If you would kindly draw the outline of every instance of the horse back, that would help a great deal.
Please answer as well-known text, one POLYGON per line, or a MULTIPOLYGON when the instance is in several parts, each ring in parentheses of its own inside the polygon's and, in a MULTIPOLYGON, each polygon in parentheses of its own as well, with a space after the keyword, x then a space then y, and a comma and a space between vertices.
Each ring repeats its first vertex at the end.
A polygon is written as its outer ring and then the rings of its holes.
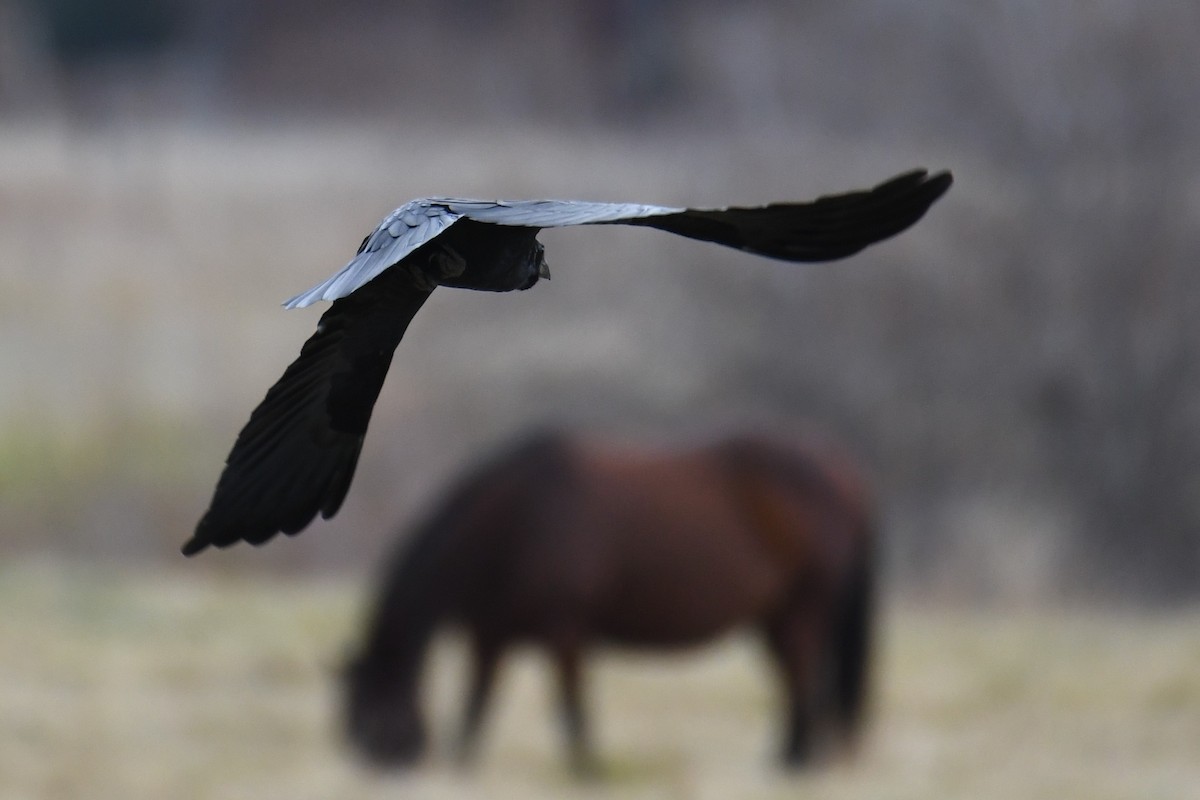
POLYGON ((768 438, 736 437, 711 445, 675 451, 613 446, 555 433, 540 433, 475 469, 448 494, 417 537, 440 542, 430 549, 439 555, 408 566, 408 581, 419 575, 448 598, 447 612, 478 630, 503 631, 503 638, 547 639, 564 627, 577 627, 586 635, 628 645, 683 645, 705 641, 782 603, 795 587, 798 574, 832 558, 827 551, 845 546, 846 534, 828 532, 850 503, 854 483, 820 461, 768 438))
POLYGON ((579 449, 576 495, 580 500, 572 515, 577 536, 593 541, 597 557, 593 571, 596 625, 604 636, 624 643, 687 644, 706 640, 761 614, 779 601, 791 582, 787 567, 762 546, 752 524, 730 493, 724 467, 707 448, 676 451, 646 451, 595 447, 579 449))
POLYGON ((865 551, 872 546, 874 512, 866 479, 845 452, 830 443, 812 439, 788 439, 758 435, 742 435, 719 442, 714 451, 726 470, 732 494, 765 547, 774 553, 779 560, 810 580, 840 575, 862 560, 865 551))

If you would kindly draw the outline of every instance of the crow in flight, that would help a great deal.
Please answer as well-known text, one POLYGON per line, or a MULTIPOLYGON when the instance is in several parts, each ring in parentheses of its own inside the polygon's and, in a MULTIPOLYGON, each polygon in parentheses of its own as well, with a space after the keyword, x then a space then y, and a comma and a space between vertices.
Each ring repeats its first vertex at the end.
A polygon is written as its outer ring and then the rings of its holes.
POLYGON ((319 514, 326 519, 336 514, 349 488, 372 412, 395 350, 413 317, 437 285, 498 292, 528 289, 548 273, 542 244, 535 239, 540 229, 588 224, 619 224, 649 227, 770 257, 795 262, 819 262, 844 258, 911 227, 952 184, 951 174, 916 170, 896 177, 872 189, 823 197, 811 202, 716 209, 673 208, 650 205, 547 200, 491 201, 439 198, 414 200, 393 211, 364 239, 355 257, 331 278, 285 302, 287 308, 304 307, 321 300, 333 301, 297 358, 268 392, 236 439, 207 511, 181 552, 190 556, 211 546, 225 547, 242 540, 258 546, 278 533, 297 534, 319 514))

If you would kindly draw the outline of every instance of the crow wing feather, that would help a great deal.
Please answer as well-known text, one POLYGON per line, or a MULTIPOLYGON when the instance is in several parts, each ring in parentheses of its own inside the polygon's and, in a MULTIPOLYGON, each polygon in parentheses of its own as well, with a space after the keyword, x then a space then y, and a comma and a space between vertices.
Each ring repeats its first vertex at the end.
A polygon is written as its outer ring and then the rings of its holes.
POLYGON ((808 262, 838 259, 897 233, 915 223, 951 184, 951 176, 945 172, 930 176, 923 170, 915 170, 892 179, 872 189, 827 196, 809 202, 775 203, 762 206, 697 209, 638 204, 556 200, 491 201, 447 198, 416 199, 393 211, 368 235, 355 258, 326 281, 285 301, 286 308, 304 307, 320 300, 333 300, 349 295, 463 218, 494 225, 546 228, 591 224, 627 224, 654 228, 779 259, 808 262))
POLYGON ((622 224, 647 226, 695 239, 717 243, 759 255, 795 262, 819 262, 843 258, 903 231, 918 221, 951 184, 949 172, 928 177, 924 171, 914 171, 896 177, 872 189, 827 196, 805 203, 778 203, 755 207, 730 207, 722 209, 686 209, 672 213, 620 220, 622 224))
POLYGON ((351 482, 373 408, 389 368, 392 356, 408 325, 430 293, 414 287, 408 275, 396 269, 348 297, 337 300, 321 318, 316 333, 307 340, 299 356, 267 394, 240 433, 227 460, 209 508, 182 551, 189 556, 211 546, 224 547, 241 540, 260 545, 280 531, 291 535, 306 527, 319 512, 326 519, 338 511, 351 482))
POLYGON ((437 236, 461 217, 443 204, 432 200, 414 200, 393 211, 364 239, 355 257, 331 277, 309 290, 290 298, 283 304, 288 309, 304 307, 321 300, 335 300, 347 296, 437 236))

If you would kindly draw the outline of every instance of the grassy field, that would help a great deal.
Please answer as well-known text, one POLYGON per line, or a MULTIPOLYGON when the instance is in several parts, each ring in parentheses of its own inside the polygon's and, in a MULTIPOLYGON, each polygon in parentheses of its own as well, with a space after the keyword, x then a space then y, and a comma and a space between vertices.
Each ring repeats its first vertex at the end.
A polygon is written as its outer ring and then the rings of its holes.
MULTIPOLYGON (((357 765, 336 737, 332 669, 354 635, 361 601, 359 586, 345 581, 68 567, 26 560, 0 568, 0 798, 314 798, 437 797, 832 798, 1048 798, 1200 798, 1200 623, 1196 613, 1154 617, 1077 612, 1044 614, 914 609, 895 610, 884 620, 873 726, 857 760, 797 780, 780 777, 767 761, 773 744, 772 690, 753 640, 736 637, 693 656, 652 659, 606 654, 595 662, 592 704, 607 778, 597 785, 577 786, 564 770, 543 662, 533 654, 518 657, 505 675, 480 766, 472 775, 455 774, 438 753, 424 769, 403 778, 377 776, 357 765)), ((432 714, 439 745, 447 739, 459 682, 458 646, 452 639, 438 645, 432 714)))

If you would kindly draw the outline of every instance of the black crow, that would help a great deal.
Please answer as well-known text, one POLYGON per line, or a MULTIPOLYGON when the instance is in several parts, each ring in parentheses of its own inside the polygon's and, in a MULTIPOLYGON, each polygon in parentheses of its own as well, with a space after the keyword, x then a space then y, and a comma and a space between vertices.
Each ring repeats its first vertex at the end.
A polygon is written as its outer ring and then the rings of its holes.
POLYGON ((395 350, 413 317, 437 285, 498 292, 528 289, 548 274, 539 229, 588 224, 619 224, 649 227, 795 263, 842 259, 912 226, 951 185, 951 174, 916 170, 896 177, 872 189, 823 197, 811 202, 716 209, 673 208, 648 205, 549 200, 491 201, 438 198, 414 200, 392 212, 364 239, 355 257, 333 277, 284 303, 290 309, 322 300, 333 301, 297 358, 267 394, 237 438, 208 508, 182 552, 190 556, 210 546, 225 547, 242 540, 258 546, 280 532, 295 535, 319 514, 326 519, 337 513, 350 485, 371 415, 395 350))

